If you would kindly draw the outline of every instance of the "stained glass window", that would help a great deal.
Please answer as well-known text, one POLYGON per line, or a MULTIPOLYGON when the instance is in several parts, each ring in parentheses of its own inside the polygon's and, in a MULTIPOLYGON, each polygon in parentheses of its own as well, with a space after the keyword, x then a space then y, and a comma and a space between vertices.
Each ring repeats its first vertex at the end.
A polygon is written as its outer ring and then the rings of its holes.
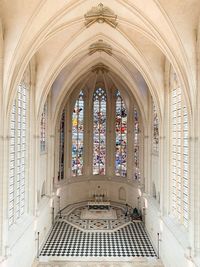
POLYGON ((152 147, 154 152, 158 152, 159 148, 159 123, 158 116, 155 104, 154 103, 153 101, 153 138, 152 147))
POLYGON ((106 92, 105 90, 101 88, 97 88, 94 93, 93 98, 93 174, 105 175, 106 152, 106 92))
POLYGON ((123 100, 121 96, 119 91, 117 89, 116 96, 116 117, 115 122, 116 142, 116 150, 115 169, 115 173, 117 176, 121 176, 125 177, 127 174, 127 111, 123 100))
POLYGON ((59 142, 60 140, 59 147, 59 168, 58 181, 63 180, 64 178, 64 155, 65 139, 65 109, 62 113, 60 123, 60 138, 59 142))
POLYGON ((47 148, 47 138, 46 134, 47 128, 47 101, 44 105, 43 111, 41 116, 40 131, 41 131, 40 136, 40 152, 45 152, 47 148))
POLYGON ((139 167, 140 155, 139 157, 140 153, 140 131, 139 116, 138 111, 135 107, 134 110, 134 180, 139 180, 140 178, 140 165, 139 167))
POLYGON ((10 156, 9 175, 8 204, 9 210, 8 215, 9 227, 20 218, 24 214, 25 210, 25 188, 26 184, 25 180, 26 166, 27 158, 26 160, 27 142, 27 109, 28 97, 26 85, 22 82, 18 87, 17 95, 16 99, 13 104, 10 120, 10 156))
POLYGON ((83 148, 84 128, 84 105, 83 92, 81 91, 77 100, 76 101, 73 112, 72 117, 72 176, 78 176, 83 174, 83 148))
MULTIPOLYGON (((182 222, 186 228, 188 226, 189 214, 189 174, 188 176, 189 168, 189 155, 188 132, 188 115, 186 106, 185 106, 181 88, 179 83, 175 82, 174 88, 172 88, 171 99, 171 133, 172 137, 171 150, 171 170, 172 186, 171 190, 172 194, 172 212, 174 216, 178 219, 181 224, 182 222)), ((176 80, 177 79, 175 74, 174 76, 176 80)))

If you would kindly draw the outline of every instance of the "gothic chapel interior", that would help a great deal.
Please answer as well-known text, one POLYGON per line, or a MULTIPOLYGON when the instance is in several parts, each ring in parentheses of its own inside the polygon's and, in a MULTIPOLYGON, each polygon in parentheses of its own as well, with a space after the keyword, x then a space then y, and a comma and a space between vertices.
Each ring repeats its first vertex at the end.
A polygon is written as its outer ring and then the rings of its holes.
POLYGON ((26 0, 0 0, 0 266, 5 267, 131 267, 200 267, 200 0, 26 0))

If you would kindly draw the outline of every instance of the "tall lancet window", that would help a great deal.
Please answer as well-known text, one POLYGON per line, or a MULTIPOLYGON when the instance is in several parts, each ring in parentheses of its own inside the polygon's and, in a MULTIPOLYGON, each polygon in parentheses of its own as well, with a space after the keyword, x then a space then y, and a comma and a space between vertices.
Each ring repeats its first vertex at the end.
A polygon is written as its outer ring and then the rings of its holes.
POLYGON ((48 117, 47 108, 47 101, 44 105, 43 110, 41 117, 40 126, 40 152, 46 152, 47 148, 47 121, 48 117))
POLYGON ((106 152, 106 99, 107 99, 105 90, 101 88, 97 88, 94 93, 93 98, 93 174, 95 175, 99 174, 100 175, 105 175, 106 152))
POLYGON ((8 220, 9 226, 13 225, 25 212, 25 203, 26 193, 27 179, 26 175, 27 159, 27 133, 28 127, 27 123, 28 115, 28 91, 27 84, 22 81, 18 87, 17 95, 12 107, 11 115, 10 120, 10 148, 9 150, 10 154, 9 177, 8 202, 8 206, 9 210, 8 215, 8 220))
POLYGON ((139 164, 140 160, 140 131, 139 116, 138 111, 135 107, 134 110, 134 180, 139 180, 140 178, 140 168, 139 164))
POLYGON ((187 110, 182 92, 179 81, 177 79, 176 74, 174 74, 173 86, 171 94, 171 133, 172 137, 171 150, 171 179, 172 184, 171 191, 172 195, 171 202, 172 213, 179 221, 187 227, 189 218, 189 146, 188 139, 189 135, 188 126, 188 115, 187 110))
POLYGON ((83 151, 84 131, 84 98, 83 91, 81 91, 75 104, 72 116, 72 176, 78 176, 83 175, 83 160, 84 162, 83 155, 83 151))
POLYGON ((153 107, 153 123, 152 127, 153 133, 152 132, 153 137, 152 144, 152 148, 153 152, 159 152, 159 123, 158 116, 155 104, 153 103, 155 102, 152 103, 153 107))
POLYGON ((59 149, 59 166, 58 181, 63 180, 64 178, 64 156, 65 152, 64 154, 65 142, 65 111, 64 109, 61 116, 60 125, 60 132, 59 149))
POLYGON ((123 100, 121 95, 119 91, 117 89, 116 96, 116 117, 115 122, 116 142, 116 152, 115 169, 115 173, 117 176, 121 176, 125 177, 127 174, 127 111, 123 100))

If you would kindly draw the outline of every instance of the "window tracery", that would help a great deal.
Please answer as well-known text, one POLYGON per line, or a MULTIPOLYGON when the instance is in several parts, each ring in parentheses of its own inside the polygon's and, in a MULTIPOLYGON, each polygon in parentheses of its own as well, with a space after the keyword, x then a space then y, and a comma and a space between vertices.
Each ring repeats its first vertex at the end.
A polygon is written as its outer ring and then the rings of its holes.
POLYGON ((95 93, 86 92, 86 88, 80 92, 73 107, 67 108, 62 116, 59 127, 60 128, 59 137, 59 157, 58 181, 64 179, 64 169, 67 169, 66 173, 74 177, 83 176, 87 174, 100 175, 105 175, 108 163, 108 173, 114 172, 114 175, 121 177, 127 177, 128 157, 130 157, 130 163, 133 162, 132 167, 130 171, 130 175, 133 174, 132 181, 140 181, 140 168, 139 164, 140 160, 140 148, 141 136, 139 124, 139 112, 137 108, 133 108, 134 112, 131 116, 135 123, 129 127, 133 129, 128 136, 128 113, 123 99, 119 90, 113 90, 114 94, 108 96, 105 89, 98 86, 94 92, 95 93), (127 154, 127 148, 128 139, 133 140, 129 142, 134 146, 132 153, 127 154), (71 130, 66 131, 66 125, 65 120, 69 117, 71 117, 71 130), (109 101, 109 112, 114 115, 114 117, 108 116, 107 118, 107 101, 109 101), (68 161, 70 158, 70 170, 65 165, 68 161), (69 152, 66 153, 66 147, 72 148, 69 152), (110 167, 110 158, 113 164, 112 170, 110 167), (107 146, 107 142, 111 142, 108 147, 107 146), (89 163, 85 168, 84 165, 89 163), (86 122, 85 118, 89 118, 86 122), (90 150, 91 154, 87 154, 90 150))
POLYGON ((171 203, 172 213, 178 220, 181 223, 186 227, 188 226, 189 214, 189 174, 188 176, 189 168, 189 147, 188 138, 189 134, 188 123, 188 115, 186 106, 184 102, 184 99, 180 85, 175 74, 173 83, 174 87, 172 88, 171 97, 171 134, 172 138, 171 151, 171 179, 172 201, 171 203))
POLYGON ((43 110, 41 117, 40 128, 40 151, 41 153, 46 151, 47 149, 47 132, 46 134, 47 128, 47 115, 48 117, 47 110, 47 101, 44 105, 43 110))
POLYGON ((139 164, 140 160, 140 129, 139 118, 139 114, 137 108, 134 108, 134 180, 140 180, 140 168, 139 164))
POLYGON ((10 134, 9 155, 10 159, 9 166, 8 205, 8 223, 11 227, 25 212, 26 183, 26 170, 27 160, 26 156, 27 150, 27 135, 28 103, 28 92, 26 83, 22 81, 19 85, 17 91, 17 95, 14 101, 11 112, 10 121, 10 134))
POLYGON ((99 174, 100 175, 105 175, 106 153, 106 103, 107 99, 106 92, 105 90, 101 88, 97 88, 94 93, 93 96, 93 174, 95 175, 99 174))
POLYGON ((158 116, 155 104, 153 101, 153 133, 152 148, 154 152, 158 152, 159 150, 159 123, 158 116))
POLYGON ((115 175, 125 177, 127 174, 127 111, 124 102, 120 93, 117 89, 116 96, 116 118, 115 123, 116 143, 116 150, 115 169, 115 175))
POLYGON ((59 166, 58 181, 63 180, 64 178, 64 164, 65 152, 64 154, 65 148, 65 118, 66 120, 65 115, 65 111, 64 109, 61 116, 60 125, 60 131, 59 148, 60 148, 59 151, 59 166))
POLYGON ((83 174, 83 157, 84 143, 83 145, 84 137, 84 98, 83 91, 81 91, 77 100, 76 101, 73 112, 72 117, 72 176, 78 176, 83 174))

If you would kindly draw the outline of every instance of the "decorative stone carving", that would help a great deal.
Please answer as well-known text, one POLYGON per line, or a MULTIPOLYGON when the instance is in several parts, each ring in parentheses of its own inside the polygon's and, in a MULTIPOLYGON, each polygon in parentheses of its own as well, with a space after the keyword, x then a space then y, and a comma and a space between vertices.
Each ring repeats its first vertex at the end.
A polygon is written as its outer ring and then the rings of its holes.
POLYGON ((103 73, 107 73, 109 70, 109 68, 105 65, 102 63, 100 63, 92 67, 92 72, 100 73, 99 72, 101 71, 103 73))
POLYGON ((100 23, 104 23, 104 22, 111 26, 111 27, 116 28, 117 24, 117 15, 115 15, 113 11, 110 8, 106 7, 101 3, 96 7, 91 7, 93 8, 84 15, 85 19, 85 24, 87 28, 96 22, 100 23))
POLYGON ((112 47, 109 45, 103 42, 103 40, 99 40, 93 44, 90 45, 89 50, 89 55, 91 55, 95 53, 96 52, 102 51, 108 54, 108 55, 112 55, 112 47))

